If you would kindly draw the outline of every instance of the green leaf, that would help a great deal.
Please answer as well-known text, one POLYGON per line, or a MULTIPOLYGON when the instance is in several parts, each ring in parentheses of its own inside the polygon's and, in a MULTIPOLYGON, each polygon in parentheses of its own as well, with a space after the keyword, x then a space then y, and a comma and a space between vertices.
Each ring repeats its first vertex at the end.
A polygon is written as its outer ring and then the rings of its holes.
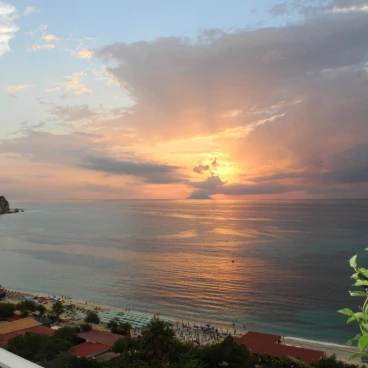
POLYGON ((353 321, 357 321, 356 320, 355 316, 350 317, 348 318, 346 323, 348 324, 353 321))
POLYGON ((354 285, 355 286, 368 286, 368 281, 358 280, 357 280, 354 285))
POLYGON ((363 329, 364 331, 368 332, 368 324, 366 323, 361 323, 360 325, 363 329))
POLYGON ((354 268, 357 267, 356 258, 357 260, 357 255, 354 255, 349 261, 350 266, 354 268))
POLYGON ((350 296, 355 297, 357 296, 362 297, 367 297, 367 294, 365 292, 359 291, 349 291, 350 295, 350 296))
POLYGON ((358 357, 360 357, 364 355, 363 353, 353 353, 355 354, 351 354, 348 358, 348 360, 350 360, 354 359, 358 357))
POLYGON ((358 279, 359 278, 357 273, 355 273, 349 278, 358 279))
POLYGON ((365 319, 365 315, 361 312, 356 312, 358 313, 354 313, 354 317, 358 319, 358 320, 363 319, 363 320, 365 319))
POLYGON ((368 335, 365 335, 361 336, 358 342, 358 346, 361 351, 363 351, 368 344, 368 335))
POLYGON ((368 279, 368 270, 360 268, 357 271, 358 277, 363 277, 368 279))
POLYGON ((345 315, 352 316, 354 315, 354 313, 351 309, 347 308, 343 308, 345 309, 338 310, 337 312, 345 315))

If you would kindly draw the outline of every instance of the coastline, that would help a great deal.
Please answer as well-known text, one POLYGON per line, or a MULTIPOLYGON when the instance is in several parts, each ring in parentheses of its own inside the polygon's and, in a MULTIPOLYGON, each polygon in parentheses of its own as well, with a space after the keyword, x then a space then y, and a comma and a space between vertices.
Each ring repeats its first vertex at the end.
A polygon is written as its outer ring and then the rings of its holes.
MULTIPOLYGON (((309 349, 324 351, 327 356, 336 355, 337 359, 354 364, 362 364, 362 363, 359 357, 349 361, 348 359, 351 354, 359 352, 358 348, 334 343, 330 342, 310 340, 291 336, 283 336, 281 342, 284 345, 289 345, 309 349)), ((112 306, 100 304, 88 301, 75 299, 71 297, 35 291, 27 291, 18 289, 8 288, 7 291, 11 296, 17 296, 17 298, 13 298, 6 297, 5 301, 16 303, 18 302, 27 296, 32 297, 54 295, 58 298, 64 297, 65 301, 72 303, 78 307, 89 310, 97 310, 101 312, 106 312, 119 309, 124 312, 125 307, 117 308, 112 306)), ((178 323, 181 324, 182 318, 170 318, 163 316, 159 316, 167 320, 171 320, 174 324, 178 323)), ((237 330, 236 337, 239 337, 249 331, 247 330, 237 330)), ((153 316, 153 313, 143 312, 138 312, 145 316, 153 316)), ((195 322, 188 322, 188 328, 192 324, 194 327, 195 322)), ((219 326, 219 329, 224 330, 228 328, 219 326)), ((45 305, 49 309, 50 305, 45 305)))

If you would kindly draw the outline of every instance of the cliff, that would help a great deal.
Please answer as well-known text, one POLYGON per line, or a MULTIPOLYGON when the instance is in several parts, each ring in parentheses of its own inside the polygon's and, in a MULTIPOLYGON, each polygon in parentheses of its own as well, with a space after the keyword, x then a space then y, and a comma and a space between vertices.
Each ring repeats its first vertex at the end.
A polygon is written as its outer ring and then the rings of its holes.
POLYGON ((4 196, 0 196, 0 214, 2 214, 6 213, 10 211, 9 203, 4 196))

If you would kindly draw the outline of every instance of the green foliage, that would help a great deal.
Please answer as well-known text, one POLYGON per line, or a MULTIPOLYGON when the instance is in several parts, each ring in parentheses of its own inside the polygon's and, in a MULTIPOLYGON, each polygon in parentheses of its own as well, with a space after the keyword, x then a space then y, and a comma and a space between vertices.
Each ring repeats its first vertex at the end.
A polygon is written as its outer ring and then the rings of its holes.
MULTIPOLYGON (((37 306, 35 302, 31 300, 25 300, 21 302, 19 302, 16 306, 16 310, 20 311, 21 312, 26 312, 24 311, 31 312, 35 312, 37 306)), ((25 314, 28 315, 28 314, 29 313, 25 314)))
POLYGON ((73 344, 77 339, 78 329, 79 328, 66 326, 59 329, 54 332, 53 336, 59 338, 66 340, 73 344))
POLYGON ((116 341, 113 347, 113 352, 121 354, 124 353, 129 352, 127 353, 132 353, 140 351, 140 343, 135 339, 127 337, 128 338, 122 338, 116 341))
POLYGON ((9 351, 24 358, 34 362, 38 362, 50 360, 54 359, 58 356, 60 352, 67 351, 71 346, 70 342, 66 340, 54 337, 50 337, 43 335, 28 332, 24 335, 20 335, 13 338, 8 341, 7 348, 9 351))
POLYGON ((235 343, 234 339, 230 336, 225 339, 225 340, 218 344, 214 345, 210 345, 203 347, 203 349, 199 350, 199 356, 200 360, 204 363, 206 367, 210 368, 221 367, 226 363, 226 367, 231 368, 255 367, 257 360, 249 351, 245 346, 235 343))
POLYGON ((129 335, 132 328, 131 324, 128 322, 126 322, 122 323, 115 320, 111 320, 107 325, 107 326, 110 330, 110 332, 117 334, 119 334, 125 336, 129 335))
POLYGON ((168 361, 170 354, 174 351, 176 339, 174 331, 168 323, 159 319, 152 319, 148 324, 143 330, 142 333, 141 347, 148 360, 153 361, 157 360, 162 361, 168 361))
POLYGON ((60 315, 64 313, 65 311, 64 305, 60 301, 56 301, 53 305, 52 307, 52 311, 57 317, 59 320, 60 315))
POLYGON ((173 365, 173 368, 206 368, 206 365, 202 362, 195 356, 189 353, 185 353, 187 354, 180 354, 179 356, 179 360, 177 363, 173 365))
POLYGON ((45 306, 41 304, 37 305, 36 306, 36 310, 39 314, 39 316, 44 316, 47 310, 45 306))
POLYGON ((90 324, 86 323, 80 325, 80 329, 84 332, 87 332, 91 330, 92 328, 90 324))
POLYGON ((97 312, 93 311, 87 311, 86 317, 85 317, 84 321, 87 323, 99 324, 100 322, 100 320, 98 316, 97 312))
POLYGON ((105 366, 107 368, 153 368, 153 366, 143 361, 135 359, 137 358, 128 354, 130 353, 125 353, 109 361, 105 366))
POLYGON ((336 359, 336 355, 333 355, 329 357, 324 357, 317 362, 316 364, 316 368, 343 368, 346 366, 343 361, 339 361, 336 359))
MULTIPOLYGON (((365 291, 348 291, 352 297, 361 297, 365 298, 363 305, 363 307, 359 307, 359 311, 355 312, 348 308, 339 309, 338 313, 348 316, 347 323, 356 322, 358 325, 360 333, 346 343, 349 345, 351 345, 353 341, 358 341, 358 346, 362 354, 355 354, 350 357, 350 359, 357 357, 355 356, 363 355, 367 354, 368 350, 368 292, 367 294, 368 286, 368 270, 362 267, 358 267, 357 260, 357 255, 354 255, 349 261, 350 266, 353 268, 354 272, 351 278, 355 280, 353 286, 356 287, 363 287, 365 291)), ((368 251, 368 248, 364 249, 368 251)))
POLYGON ((42 366, 45 368, 98 368, 102 367, 102 364, 96 361, 89 359, 83 358, 78 358, 73 355, 70 353, 62 353, 59 357, 52 361, 47 362, 42 366))
POLYGON ((11 303, 0 303, 0 318, 4 318, 12 316, 15 310, 15 305, 11 303))

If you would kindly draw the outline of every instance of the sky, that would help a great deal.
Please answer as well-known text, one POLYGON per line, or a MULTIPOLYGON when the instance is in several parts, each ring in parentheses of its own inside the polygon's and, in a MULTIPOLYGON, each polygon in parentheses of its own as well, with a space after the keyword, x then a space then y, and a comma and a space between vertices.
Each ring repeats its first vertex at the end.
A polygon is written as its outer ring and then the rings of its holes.
POLYGON ((167 0, 116 0, 98 1, 0 0, 0 194, 12 199, 25 200, 98 199, 291 199, 368 198, 368 0, 216 0, 177 1, 167 0))

